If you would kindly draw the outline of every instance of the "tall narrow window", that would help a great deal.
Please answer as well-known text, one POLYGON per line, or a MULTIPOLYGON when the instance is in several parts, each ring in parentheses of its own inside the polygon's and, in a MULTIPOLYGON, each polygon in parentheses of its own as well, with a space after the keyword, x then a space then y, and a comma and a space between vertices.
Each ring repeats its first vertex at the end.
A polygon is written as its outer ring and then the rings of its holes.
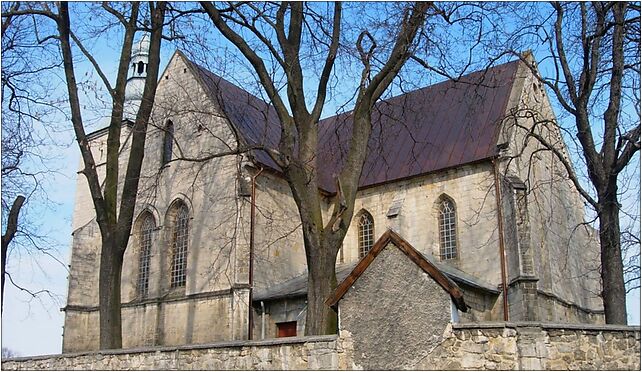
POLYGON ((457 257, 456 221, 456 210, 454 204, 451 200, 445 198, 439 202, 439 225, 440 247, 440 256, 442 260, 453 259, 457 257))
POLYGON ((178 208, 175 218, 172 237, 172 249, 171 272, 171 288, 173 288, 185 286, 186 280, 186 270, 189 227, 189 212, 186 205, 181 203, 178 208))
POLYGON ((168 121, 165 127, 165 132, 164 137, 162 157, 162 166, 170 162, 172 158, 173 144, 174 130, 174 126, 172 122, 168 121))
POLYGON ((372 217, 367 211, 363 211, 359 217, 358 224, 358 235, 359 257, 361 258, 365 256, 369 251, 372 247, 374 242, 374 222, 372 217))
POLYGON ((139 298, 144 298, 148 296, 149 282, 150 264, 152 241, 152 235, 155 228, 155 222, 153 216, 147 212, 143 218, 140 228, 139 251, 138 289, 139 298))

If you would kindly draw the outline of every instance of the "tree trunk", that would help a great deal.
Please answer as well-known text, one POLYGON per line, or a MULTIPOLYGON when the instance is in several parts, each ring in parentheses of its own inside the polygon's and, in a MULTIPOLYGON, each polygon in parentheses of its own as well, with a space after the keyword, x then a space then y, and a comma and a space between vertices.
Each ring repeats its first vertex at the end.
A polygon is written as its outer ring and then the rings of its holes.
POLYGON ((335 266, 338 249, 323 241, 313 239, 314 243, 309 239, 304 238, 306 245, 307 266, 309 271, 308 278, 308 286, 306 324, 305 335, 312 335, 336 334, 338 322, 336 312, 324 303, 327 298, 332 294, 337 285, 335 266))
POLYGON ((14 201, 8 215, 6 230, 1 240, 1 253, 2 257, 1 268, 1 282, 0 305, 0 312, 2 312, 3 308, 4 288, 8 247, 18 229, 18 221, 19 213, 25 200, 25 196, 19 195, 14 201))
POLYGON ((626 294, 623 275, 623 264, 622 260, 619 209, 617 199, 617 182, 614 178, 610 183, 608 190, 605 194, 601 195, 600 200, 601 209, 598 214, 600 230, 601 262, 602 293, 605 315, 605 322, 608 324, 627 324, 626 309, 626 294))
POLYGON ((107 234, 102 243, 99 274, 99 299, 100 331, 100 349, 117 349, 122 347, 121 306, 121 275, 123 259, 123 254, 119 253, 125 251, 119 249, 116 244, 115 234, 107 234))

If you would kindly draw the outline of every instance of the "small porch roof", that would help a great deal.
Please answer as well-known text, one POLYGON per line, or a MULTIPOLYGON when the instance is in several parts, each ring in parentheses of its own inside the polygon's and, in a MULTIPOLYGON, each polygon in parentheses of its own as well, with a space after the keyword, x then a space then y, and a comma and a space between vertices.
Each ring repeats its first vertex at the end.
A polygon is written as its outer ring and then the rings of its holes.
MULTIPOLYGON (((254 291, 253 301, 271 301, 289 298, 303 297, 307 295, 307 270, 301 274, 291 279, 267 288, 258 289, 254 291)), ((496 295, 499 294, 497 287, 474 276, 464 272, 444 262, 441 262, 430 254, 420 252, 415 250, 419 256, 436 268, 457 284, 471 287, 484 292, 496 295)), ((348 263, 336 265, 337 282, 342 283, 356 267, 360 261, 348 263)), ((399 235, 391 231, 395 236, 399 235)))

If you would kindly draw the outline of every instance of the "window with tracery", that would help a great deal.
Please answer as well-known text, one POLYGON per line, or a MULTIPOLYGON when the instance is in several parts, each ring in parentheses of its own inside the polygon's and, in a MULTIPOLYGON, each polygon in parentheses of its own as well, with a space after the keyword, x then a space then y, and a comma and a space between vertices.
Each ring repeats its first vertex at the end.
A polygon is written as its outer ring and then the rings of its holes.
POLYGON ((453 259, 457 257, 456 221, 456 211, 454 203, 448 199, 442 199, 439 205, 439 220, 440 254, 441 259, 444 260, 453 259))
POLYGON ((364 211, 359 217, 358 224, 358 237, 359 257, 361 258, 365 256, 369 251, 372 247, 374 243, 374 222, 372 216, 368 212, 364 211))
POLYGON ((140 226, 139 250, 138 291, 139 297, 143 298, 147 297, 149 289, 149 283, 150 265, 153 234, 155 227, 155 222, 153 217, 150 213, 146 213, 140 226))
POLYGON ((173 229, 172 240, 171 281, 171 288, 173 288, 185 286, 186 280, 186 270, 189 229, 189 212, 186 205, 181 203, 177 210, 175 217, 173 229))
POLYGON ((162 157, 162 166, 170 162, 172 158, 173 147, 174 127, 173 123, 170 121, 168 121, 165 127, 165 132, 164 137, 162 157))

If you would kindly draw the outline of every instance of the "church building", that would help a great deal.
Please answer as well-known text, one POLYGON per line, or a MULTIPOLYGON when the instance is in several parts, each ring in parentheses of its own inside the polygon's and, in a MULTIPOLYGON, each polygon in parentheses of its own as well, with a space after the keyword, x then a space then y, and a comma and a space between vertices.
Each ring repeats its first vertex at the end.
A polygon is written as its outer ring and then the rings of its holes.
MULTIPOLYGON (((604 323, 600 294, 598 234, 584 222, 584 205, 558 157, 544 147, 532 133, 554 145, 563 157, 569 157, 545 89, 533 74, 537 69, 531 55, 378 102, 372 113, 373 129, 355 203, 355 215, 337 258, 337 281, 342 282, 387 230, 411 244, 420 262, 436 270, 461 289, 463 301, 451 307, 452 322, 506 321, 536 321, 562 323, 604 323)), ((238 148, 277 148, 281 128, 272 105, 193 62, 177 50, 161 75, 148 131, 133 228, 122 271, 123 347, 194 344, 226 340, 259 339, 303 335, 306 315, 307 273, 300 219, 287 182, 267 151, 255 149, 238 153, 238 148)), ((62 352, 98 350, 98 280, 100 234, 85 177, 78 176, 73 220, 73 238, 62 352)), ((331 212, 328 200, 337 192, 334 177, 339 172, 351 130, 350 111, 320 120, 318 159, 320 194, 327 216, 331 212)), ((130 146, 131 122, 139 103, 146 71, 148 40, 144 36, 133 51, 127 95, 128 99, 121 137, 123 174, 130 146)), ((107 128, 88 135, 100 175, 105 173, 107 128)))

